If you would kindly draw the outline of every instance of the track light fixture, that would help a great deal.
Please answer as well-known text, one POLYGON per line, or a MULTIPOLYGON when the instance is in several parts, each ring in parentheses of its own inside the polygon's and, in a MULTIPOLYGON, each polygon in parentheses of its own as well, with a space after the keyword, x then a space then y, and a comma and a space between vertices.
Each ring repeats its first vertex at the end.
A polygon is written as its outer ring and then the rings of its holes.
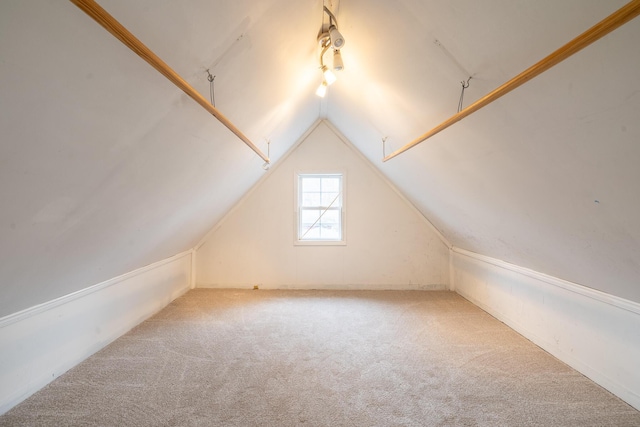
POLYGON ((337 71, 342 71, 344 67, 341 55, 340 50, 334 50, 333 63, 333 69, 337 71))
POLYGON ((329 20, 328 29, 324 23, 321 28, 317 39, 321 50, 320 57, 320 68, 323 74, 323 81, 315 93, 322 98, 326 95, 327 87, 336 81, 336 77, 332 70, 324 64, 324 56, 330 47, 333 49, 333 70, 337 71, 341 71, 345 68, 341 56, 340 49, 345 45, 345 39, 339 31, 337 27, 337 21, 333 13, 325 6, 323 6, 323 12, 329 16, 329 20))
POLYGON ((323 81, 316 91, 316 95, 322 98, 326 95, 328 85, 325 79, 323 81))
POLYGON ((334 83, 337 79, 335 75, 326 65, 322 65, 322 70, 324 78, 325 82, 326 80, 327 85, 330 85, 334 83))
POLYGON ((329 33, 331 42, 331 46, 335 49, 341 49, 344 45, 345 41, 344 38, 335 25, 331 25, 329 29, 329 33))

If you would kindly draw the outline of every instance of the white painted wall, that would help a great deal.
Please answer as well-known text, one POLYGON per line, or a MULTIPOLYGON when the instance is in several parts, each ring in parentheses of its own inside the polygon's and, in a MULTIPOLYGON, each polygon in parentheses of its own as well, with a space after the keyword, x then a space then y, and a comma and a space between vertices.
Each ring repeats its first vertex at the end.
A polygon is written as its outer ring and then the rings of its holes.
MULTIPOLYGON (((7 0, 0 3, 0 318, 63 296, 193 248, 208 230, 212 228, 263 175, 262 160, 227 128, 69 1, 31 2, 7 0)), ((299 2, 264 0, 162 2, 142 0, 134 2, 100 1, 101 5, 208 99, 210 91, 204 68, 216 75, 217 106, 249 138, 266 153, 266 137, 274 142, 269 153, 273 161, 277 161, 318 118, 319 98, 314 95, 318 75, 315 33, 323 2, 299 2), (292 24, 274 31, 274 23, 283 19, 292 24), (282 57, 275 61, 273 46, 282 57), (310 39, 299 36, 310 29, 310 39)))
POLYGON ((497 260, 458 249, 452 249, 453 284, 458 293, 508 325, 556 357, 582 373, 638 409, 640 408, 640 304, 497 260))
POLYGON ((0 414, 5 412, 65 372, 160 310, 191 287, 191 273, 193 253, 189 251, 69 295, 0 319, 0 414))
POLYGON ((249 287, 257 284, 262 288, 294 288, 447 289, 449 282, 449 259, 448 246, 433 227, 345 140, 327 122, 320 122, 296 148, 253 189, 208 236, 197 252, 197 287, 249 287), (347 244, 343 246, 294 246, 295 221, 294 204, 294 181, 297 172, 323 172, 342 171, 346 176, 346 232, 347 244))

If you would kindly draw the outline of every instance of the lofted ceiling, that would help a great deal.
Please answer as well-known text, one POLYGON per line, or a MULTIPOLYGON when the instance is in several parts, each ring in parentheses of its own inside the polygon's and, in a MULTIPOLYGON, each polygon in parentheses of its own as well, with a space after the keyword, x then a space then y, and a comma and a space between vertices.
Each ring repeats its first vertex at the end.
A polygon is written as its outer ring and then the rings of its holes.
MULTIPOLYGON (((205 97, 210 93, 205 69, 215 75, 216 107, 266 153, 269 140, 272 163, 276 163, 319 118, 330 121, 456 246, 640 302, 640 48, 640 18, 632 21, 523 86, 397 158, 382 163, 384 137, 388 154, 456 113, 462 81, 473 76, 464 97, 467 106, 626 4, 624 0, 395 0, 324 0, 335 12, 346 43, 342 51, 345 67, 323 100, 313 94, 320 81, 316 37, 322 21, 322 0, 194 0, 177 2, 153 0, 99 0, 100 4, 205 97)), ((0 317, 61 296, 192 248, 265 173, 262 160, 209 114, 67 0, 37 1, 4 0, 0 4, 0 255, 0 317)))

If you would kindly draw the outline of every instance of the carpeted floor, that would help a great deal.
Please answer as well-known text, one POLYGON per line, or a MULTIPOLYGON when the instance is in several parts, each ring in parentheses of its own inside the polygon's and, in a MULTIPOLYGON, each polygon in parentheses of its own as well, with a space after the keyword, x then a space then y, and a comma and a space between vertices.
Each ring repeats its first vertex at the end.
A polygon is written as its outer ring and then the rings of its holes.
POLYGON ((214 290, 194 289, 168 307, 1 417, 0 426, 328 426, 640 426, 640 413, 454 293, 405 291, 274 291, 214 290))

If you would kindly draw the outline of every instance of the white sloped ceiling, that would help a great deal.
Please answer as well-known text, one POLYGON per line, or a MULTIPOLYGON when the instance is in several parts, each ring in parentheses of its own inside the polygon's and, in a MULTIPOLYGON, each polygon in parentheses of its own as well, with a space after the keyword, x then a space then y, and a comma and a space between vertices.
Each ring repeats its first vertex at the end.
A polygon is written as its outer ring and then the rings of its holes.
POLYGON ((364 1, 352 0, 341 5, 356 38, 343 55, 348 63, 347 51, 358 55, 358 76, 345 76, 329 110, 329 119, 369 157, 416 205, 454 245, 640 302, 640 144, 640 48, 640 19, 636 19, 484 109, 389 162, 382 164, 382 137, 387 137, 387 154, 455 114, 461 88, 460 81, 473 76, 465 95, 465 106, 518 74, 619 8, 626 2, 417 2, 409 1, 385 3, 372 22, 353 18, 355 11, 366 6, 364 1), (369 45, 374 29, 390 22, 395 31, 385 33, 384 43, 396 49, 380 49, 370 56, 353 44, 369 45), (367 92, 370 101, 355 117, 349 113, 360 92, 367 92))
MULTIPOLYGON (((342 0, 336 13, 346 43, 343 52, 345 68, 322 102, 313 94, 319 82, 316 36, 322 20, 322 1, 248 0, 137 1, 101 0, 101 5, 207 98, 210 94, 205 68, 215 74, 216 106, 266 153, 268 139, 272 158, 276 162, 319 117, 326 117, 376 165, 454 245, 640 302, 640 167, 640 48, 640 19, 636 19, 493 104, 389 162, 382 164, 382 138, 387 137, 387 151, 396 149, 456 112, 461 80, 474 76, 464 98, 467 106, 622 6, 625 1, 575 0, 417 1, 342 0)), ((0 317, 83 288, 192 248, 263 174, 262 160, 223 126, 70 2, 6 0, 0 3, 0 269, 0 317)))
MULTIPOLYGON (((1 286, 0 317, 72 292, 190 249, 264 173, 261 159, 205 111, 69 1, 8 1, 0 3, 0 85, 2 143, 0 147, 0 282, 1 286)), ((283 2, 148 2, 106 1, 100 4, 208 98, 209 86, 204 69, 216 74, 216 103, 220 110, 266 153, 267 139, 271 141, 271 154, 276 160, 317 120, 320 105, 313 95, 315 42, 288 36, 306 29, 317 31, 319 5, 283 2), (311 65, 306 75, 296 72, 303 62, 311 65)))

